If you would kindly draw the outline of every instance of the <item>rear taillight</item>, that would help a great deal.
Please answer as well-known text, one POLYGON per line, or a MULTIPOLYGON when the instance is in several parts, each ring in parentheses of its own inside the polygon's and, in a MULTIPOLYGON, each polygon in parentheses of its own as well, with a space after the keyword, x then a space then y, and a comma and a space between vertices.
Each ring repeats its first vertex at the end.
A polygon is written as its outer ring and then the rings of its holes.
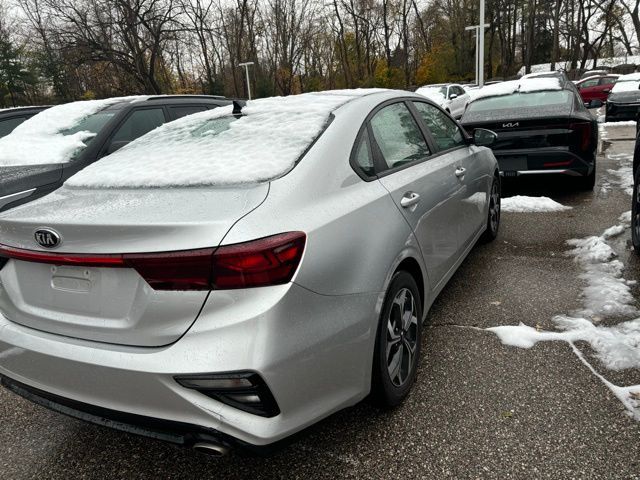
POLYGON ((307 237, 301 232, 292 232, 273 236, 245 243, 221 247, 217 249, 213 257, 213 267, 212 286, 217 289, 232 289, 281 284, 289 282, 293 276, 301 259, 307 237))
POLYGON ((0 260, 11 258, 24 261, 49 264, 120 268, 134 268, 154 290, 196 290, 248 288, 288 283, 295 273, 302 257, 307 236, 302 232, 288 232, 243 243, 213 248, 193 250, 142 254, 90 255, 42 252, 12 248, 0 245, 0 260))
POLYGON ((587 151, 591 148, 593 129, 591 122, 583 122, 581 123, 572 123, 569 127, 577 139, 577 144, 581 151, 587 151))

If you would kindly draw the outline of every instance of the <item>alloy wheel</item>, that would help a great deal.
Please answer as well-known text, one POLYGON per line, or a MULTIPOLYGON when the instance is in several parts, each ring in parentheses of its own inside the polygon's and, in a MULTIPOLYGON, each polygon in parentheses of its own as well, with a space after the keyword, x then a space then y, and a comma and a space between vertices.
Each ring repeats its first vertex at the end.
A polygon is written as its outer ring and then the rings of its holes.
POLYGON ((409 289, 403 288, 397 292, 392 304, 387 321, 386 361, 388 374, 391 381, 396 387, 402 386, 410 377, 415 364, 414 358, 416 353, 418 330, 418 323, 416 303, 413 295, 409 289))
POLYGON ((498 228, 500 217, 500 196, 497 182, 494 182, 492 188, 490 196, 489 213, 490 226, 492 231, 496 232, 498 228))

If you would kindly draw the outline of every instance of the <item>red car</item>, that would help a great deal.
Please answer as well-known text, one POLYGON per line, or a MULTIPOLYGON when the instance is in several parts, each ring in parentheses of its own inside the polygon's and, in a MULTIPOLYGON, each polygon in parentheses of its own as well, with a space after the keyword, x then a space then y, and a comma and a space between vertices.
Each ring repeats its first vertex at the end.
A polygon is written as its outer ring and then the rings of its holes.
POLYGON ((607 74, 609 75, 603 75, 593 76, 576 82, 576 85, 585 104, 587 104, 593 100, 599 100, 604 103, 607 99, 609 94, 619 75, 607 74))

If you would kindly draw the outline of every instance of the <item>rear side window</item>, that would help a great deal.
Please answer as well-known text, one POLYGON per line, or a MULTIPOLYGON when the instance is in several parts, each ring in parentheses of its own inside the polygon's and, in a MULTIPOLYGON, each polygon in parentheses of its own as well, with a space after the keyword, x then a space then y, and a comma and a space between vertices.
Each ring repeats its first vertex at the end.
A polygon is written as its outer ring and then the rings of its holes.
POLYGON ((414 102, 415 107, 424 121, 432 135, 436 144, 440 150, 446 150, 466 145, 465 138, 459 126, 446 114, 437 108, 429 104, 420 102, 414 102))
POLYGON ((198 105, 191 105, 187 106, 181 106, 169 107, 173 115, 174 119, 182 118, 183 117, 189 115, 207 110, 206 106, 198 105))
POLYGON ((0 137, 3 137, 7 135, 12 132, 15 128, 26 120, 26 117, 18 117, 16 118, 12 118, 4 120, 0 120, 0 137))
POLYGON ((373 116, 370 122, 373 135, 388 169, 396 168, 412 162, 422 160, 429 156, 430 152, 422 133, 405 103, 396 103, 383 108, 373 116))
POLYGON ((117 131, 113 137, 112 142, 129 142, 138 138, 165 123, 165 116, 162 108, 137 110, 132 113, 117 131))
POLYGON ((356 164, 365 175, 370 176, 375 176, 375 169, 369 139, 369 135, 367 129, 365 129, 359 140, 355 153, 355 157, 354 159, 356 164))
POLYGON ((592 79, 594 80, 589 80, 584 82, 579 86, 582 88, 584 88, 593 87, 598 85, 600 80, 598 79, 592 79))

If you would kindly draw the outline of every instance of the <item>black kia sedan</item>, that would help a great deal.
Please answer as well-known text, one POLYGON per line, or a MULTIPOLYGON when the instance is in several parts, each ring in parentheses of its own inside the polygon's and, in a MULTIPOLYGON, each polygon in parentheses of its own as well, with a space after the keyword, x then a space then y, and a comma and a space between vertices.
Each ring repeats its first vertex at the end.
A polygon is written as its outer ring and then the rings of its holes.
POLYGON ((607 99, 605 114, 605 122, 630 121, 635 121, 640 112, 640 73, 635 73, 624 75, 618 78, 607 99))
POLYGON ((46 106, 34 106, 32 107, 19 107, 4 109, 0 110, 0 138, 1 138, 11 133, 17 126, 38 113, 50 107, 46 106))
MULTIPOLYGON (((525 78, 486 87, 478 91, 475 98, 470 102, 461 120, 462 126, 472 135, 476 128, 491 129, 498 137, 491 147, 498 161, 502 177, 512 177, 527 175, 563 175, 572 178, 573 186, 582 189, 592 189, 595 183, 596 157, 598 130, 596 120, 586 108, 574 84, 566 79, 564 74, 525 78)), ((601 106, 601 102, 596 102, 593 107, 601 106)))
POLYGON ((147 96, 141 97, 129 97, 67 104, 54 107, 26 121, 10 134, 0 139, 0 212, 43 196, 57 189, 70 177, 85 167, 163 124, 181 117, 232 103, 224 97, 206 96, 147 96))

